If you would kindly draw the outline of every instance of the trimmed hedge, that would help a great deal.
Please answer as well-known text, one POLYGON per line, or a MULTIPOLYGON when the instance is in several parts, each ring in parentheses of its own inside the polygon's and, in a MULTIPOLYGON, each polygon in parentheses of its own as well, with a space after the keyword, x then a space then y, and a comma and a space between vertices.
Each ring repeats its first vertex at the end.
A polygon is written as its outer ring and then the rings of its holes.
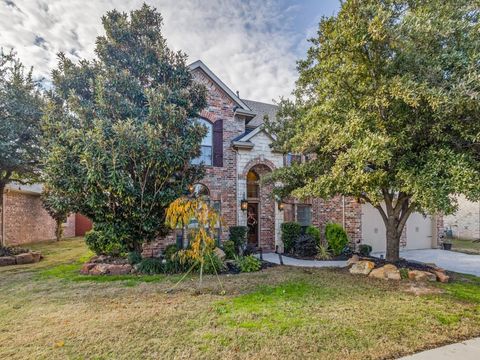
POLYGON ((327 223, 325 230, 325 237, 329 248, 334 256, 339 256, 342 252, 348 243, 348 237, 346 232, 341 225, 334 223, 327 223))
POLYGON ((235 245, 236 253, 238 253, 239 249, 243 249, 247 241, 248 227, 244 226, 232 226, 230 227, 229 228, 229 240, 233 241, 234 245, 235 245))
POLYGON ((294 246, 296 240, 302 233, 302 227, 299 223, 295 222, 285 222, 281 224, 281 236, 284 246, 284 252, 287 253, 291 252, 294 246))

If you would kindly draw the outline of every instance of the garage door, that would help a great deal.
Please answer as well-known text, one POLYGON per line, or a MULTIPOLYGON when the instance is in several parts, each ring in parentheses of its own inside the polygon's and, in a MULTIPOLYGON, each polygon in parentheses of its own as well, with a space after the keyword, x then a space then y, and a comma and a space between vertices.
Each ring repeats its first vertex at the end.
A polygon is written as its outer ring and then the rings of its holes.
POLYGON ((419 213, 413 213, 409 218, 406 225, 407 229, 407 242, 406 249, 421 249, 432 248, 433 225, 431 216, 424 216, 419 213))
MULTIPOLYGON (((377 209, 369 204, 362 204, 362 242, 365 244, 371 245, 374 252, 386 252, 386 229, 383 221, 377 209)), ((407 244, 406 249, 423 249, 432 247, 432 235, 433 233, 432 220, 431 216, 424 217, 421 213, 413 213, 407 221, 406 228, 407 244)))

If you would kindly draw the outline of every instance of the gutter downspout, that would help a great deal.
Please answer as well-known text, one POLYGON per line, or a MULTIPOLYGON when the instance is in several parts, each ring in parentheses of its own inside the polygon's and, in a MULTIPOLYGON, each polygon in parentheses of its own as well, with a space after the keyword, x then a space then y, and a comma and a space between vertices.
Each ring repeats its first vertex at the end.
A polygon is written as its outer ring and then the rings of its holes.
POLYGON ((342 197, 342 223, 344 230, 346 226, 346 218, 345 214, 346 208, 345 196, 343 194, 342 197))

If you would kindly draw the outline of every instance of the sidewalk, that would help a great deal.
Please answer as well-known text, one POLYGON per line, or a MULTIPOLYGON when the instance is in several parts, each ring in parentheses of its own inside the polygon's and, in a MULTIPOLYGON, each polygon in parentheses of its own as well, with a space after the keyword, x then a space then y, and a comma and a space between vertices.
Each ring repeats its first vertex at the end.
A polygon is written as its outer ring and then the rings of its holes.
POLYGON ((405 357, 398 360, 476 360, 480 359, 480 337, 475 339, 469 340, 462 342, 445 346, 431 350, 426 351, 405 357))
MULTIPOLYGON (((327 261, 309 260, 305 260, 297 259, 285 256, 282 255, 283 263, 285 265, 301 267, 343 267, 347 266, 347 261, 327 261)), ((263 253, 263 260, 267 261, 271 263, 280 264, 279 254, 274 253, 263 253)))

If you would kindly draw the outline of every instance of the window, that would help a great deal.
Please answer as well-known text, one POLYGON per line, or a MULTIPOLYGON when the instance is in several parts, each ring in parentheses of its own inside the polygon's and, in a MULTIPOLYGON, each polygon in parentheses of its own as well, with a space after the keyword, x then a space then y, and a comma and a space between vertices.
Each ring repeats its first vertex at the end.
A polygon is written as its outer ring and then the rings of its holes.
POLYGON ((255 171, 251 170, 250 170, 247 175, 247 198, 258 198, 259 196, 259 177, 255 171))
POLYGON ((192 160, 192 164, 197 165, 203 163, 204 165, 211 166, 213 157, 213 139, 212 124, 206 120, 199 118, 194 120, 207 127, 207 133, 202 140, 201 145, 201 152, 200 156, 192 160))
POLYGON ((285 155, 285 166, 291 166, 294 164, 300 164, 302 161, 302 156, 297 154, 293 154, 289 153, 290 154, 285 155))
POLYGON ((311 225, 311 205, 297 205, 297 222, 302 226, 307 226, 311 225))

